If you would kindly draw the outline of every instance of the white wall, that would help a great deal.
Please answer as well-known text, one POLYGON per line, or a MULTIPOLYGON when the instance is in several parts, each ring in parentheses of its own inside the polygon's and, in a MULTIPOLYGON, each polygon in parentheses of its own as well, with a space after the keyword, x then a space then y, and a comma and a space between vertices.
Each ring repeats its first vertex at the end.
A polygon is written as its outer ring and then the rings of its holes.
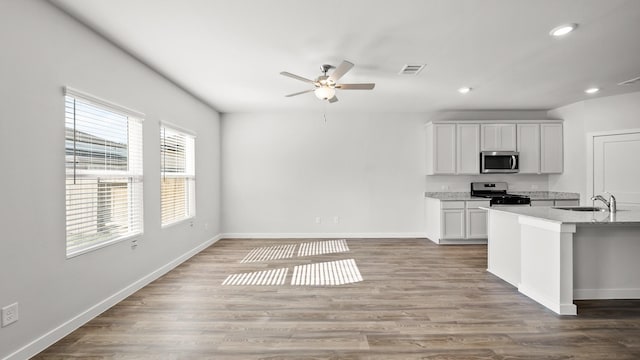
POLYGON ((424 165, 424 116, 417 114, 328 114, 326 123, 322 114, 311 113, 289 114, 224 114, 222 119, 223 197, 223 232, 236 236, 258 235, 309 236, 335 235, 352 236, 420 236, 424 231, 423 219, 424 165), (321 224, 315 224, 315 217, 321 217, 321 224), (339 217, 339 223, 334 223, 334 216, 339 217))
MULTIPOLYGON (((191 250, 206 243, 220 232, 220 192, 219 115, 166 80, 44 1, 0 1, 0 80, 0 157, 3 169, 0 181, 0 307, 19 301, 20 321, 0 330, 0 358, 7 356, 191 250), (135 251, 127 241, 70 259, 65 258, 64 103, 62 88, 65 84, 78 89, 145 113, 144 132, 144 232, 135 251), (159 120, 169 121, 197 132, 197 215, 193 229, 185 223, 160 230, 159 120)), ((31 351, 55 338, 32 344, 31 351)), ((27 351, 15 356, 19 358, 29 356, 27 351)))
POLYGON ((546 119, 546 114, 535 111, 480 111, 431 114, 394 113, 390 114, 349 113, 335 114, 329 113, 325 122, 322 114, 310 113, 255 114, 224 114, 222 119, 223 197, 223 231, 230 236, 250 237, 277 236, 307 237, 316 236, 424 236, 424 191, 469 191, 470 181, 507 181, 513 190, 548 190, 548 175, 426 176, 425 164, 426 154, 424 124, 430 119, 546 119), (316 216, 321 218, 321 224, 315 224, 316 216), (337 215, 339 223, 333 221, 337 215))
MULTIPOLYGON (((567 191, 580 192, 583 204, 592 203, 588 198, 591 192, 587 187, 587 134, 591 132, 640 128, 640 92, 593 99, 572 104, 549 111, 550 116, 564 119, 564 173, 559 175, 550 175, 549 180, 550 191, 567 191)), ((630 159, 638 155, 630 154, 630 159)))

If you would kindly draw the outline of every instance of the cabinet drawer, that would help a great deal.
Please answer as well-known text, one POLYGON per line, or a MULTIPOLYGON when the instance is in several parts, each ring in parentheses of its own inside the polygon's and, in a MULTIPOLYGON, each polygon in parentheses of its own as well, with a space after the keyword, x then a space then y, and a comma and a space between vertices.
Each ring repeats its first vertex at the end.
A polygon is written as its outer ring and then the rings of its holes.
POLYGON ((466 208, 469 209, 476 209, 480 207, 489 207, 490 205, 490 201, 488 200, 476 200, 472 201, 466 201, 466 208))
POLYGON ((465 207, 465 202, 463 201, 442 201, 441 204, 441 209, 464 209, 465 207))

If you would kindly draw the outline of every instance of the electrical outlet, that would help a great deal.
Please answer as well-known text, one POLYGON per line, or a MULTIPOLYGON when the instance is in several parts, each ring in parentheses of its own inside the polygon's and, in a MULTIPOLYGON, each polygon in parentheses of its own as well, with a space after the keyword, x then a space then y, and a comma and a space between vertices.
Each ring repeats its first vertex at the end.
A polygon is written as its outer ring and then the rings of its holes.
POLYGON ((339 216, 334 216, 333 219, 334 224, 338 224, 340 221, 340 220, 339 216))
POLYGON ((316 224, 320 224, 321 222, 321 217, 315 217, 315 222, 316 224))
POLYGON ((2 308, 2 327, 8 326, 9 325, 17 321, 19 316, 18 309, 18 304, 17 302, 10 305, 6 306, 2 308))
POLYGON ((447 185, 442 185, 441 188, 443 190, 449 190, 449 186, 447 185))
POLYGON ((532 190, 537 190, 538 189, 538 185, 532 184, 531 187, 532 190))
POLYGON ((209 223, 205 223, 204 226, 206 231, 207 230, 209 229, 209 223))

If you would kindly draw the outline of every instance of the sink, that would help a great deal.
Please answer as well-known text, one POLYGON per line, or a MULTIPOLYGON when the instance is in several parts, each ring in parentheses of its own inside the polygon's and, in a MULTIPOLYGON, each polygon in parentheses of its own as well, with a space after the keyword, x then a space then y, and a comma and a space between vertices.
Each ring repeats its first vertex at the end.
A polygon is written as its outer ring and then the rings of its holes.
POLYGON ((572 211, 593 212, 603 212, 608 210, 605 208, 596 207, 582 206, 567 206, 565 207, 553 207, 553 209, 566 210, 572 211))

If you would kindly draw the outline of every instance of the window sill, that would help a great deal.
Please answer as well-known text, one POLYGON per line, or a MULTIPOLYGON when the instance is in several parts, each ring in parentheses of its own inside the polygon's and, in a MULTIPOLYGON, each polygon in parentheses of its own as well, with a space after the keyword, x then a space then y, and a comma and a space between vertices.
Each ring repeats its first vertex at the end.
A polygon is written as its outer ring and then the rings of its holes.
POLYGON ((66 254, 66 259, 70 259, 84 254, 89 253, 94 251, 114 244, 133 239, 134 238, 139 237, 143 235, 143 232, 118 238, 104 242, 85 248, 71 252, 66 254))
POLYGON ((171 222, 166 224, 162 224, 161 227, 161 229, 163 229, 171 227, 182 224, 188 222, 193 222, 195 218, 195 215, 188 217, 171 222))

